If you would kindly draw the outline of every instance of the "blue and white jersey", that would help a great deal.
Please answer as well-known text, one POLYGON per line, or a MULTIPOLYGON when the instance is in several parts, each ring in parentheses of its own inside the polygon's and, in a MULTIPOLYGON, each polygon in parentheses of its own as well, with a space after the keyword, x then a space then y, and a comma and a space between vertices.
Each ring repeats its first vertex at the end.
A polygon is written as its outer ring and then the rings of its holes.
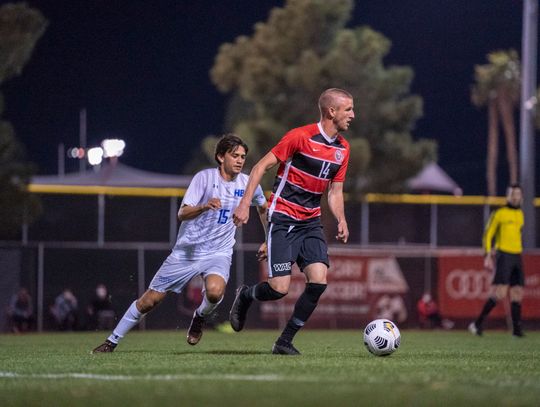
MULTIPOLYGON (((236 229, 232 219, 232 215, 244 194, 248 179, 246 174, 240 173, 233 181, 227 181, 222 178, 218 168, 201 170, 193 178, 182 201, 182 205, 195 206, 206 204, 212 198, 219 198, 221 202, 221 209, 205 211, 194 219, 183 221, 179 229, 176 243, 172 254, 179 258, 193 260, 199 260, 212 255, 223 255, 232 256, 236 229)), ((261 187, 257 186, 251 205, 263 206, 266 200, 261 187)))

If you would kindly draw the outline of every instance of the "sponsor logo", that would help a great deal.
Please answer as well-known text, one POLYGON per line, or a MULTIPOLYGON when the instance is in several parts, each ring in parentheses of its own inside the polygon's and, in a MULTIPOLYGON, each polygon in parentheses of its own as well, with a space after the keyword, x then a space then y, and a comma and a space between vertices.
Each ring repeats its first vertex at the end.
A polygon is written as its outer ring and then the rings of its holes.
POLYGON ((489 271, 468 269, 470 270, 455 269, 448 274, 445 280, 445 287, 448 294, 452 299, 463 299, 470 300, 483 299, 487 298, 492 280, 492 275, 489 271))
POLYGON ((336 150, 335 154, 335 158, 337 162, 342 162, 343 158, 343 154, 340 150, 336 150))
POLYGON ((245 190, 243 189, 236 189, 234 192, 234 196, 237 197, 243 197, 244 195, 245 190))
POLYGON ((288 262, 284 263, 277 263, 272 265, 273 269, 275 272, 290 271, 291 269, 291 262, 288 262))
POLYGON ((371 259, 368 264, 368 273, 367 278, 368 290, 372 293, 382 293, 386 294, 395 293, 407 293, 409 288, 398 263, 396 259, 392 257, 387 258, 371 259))

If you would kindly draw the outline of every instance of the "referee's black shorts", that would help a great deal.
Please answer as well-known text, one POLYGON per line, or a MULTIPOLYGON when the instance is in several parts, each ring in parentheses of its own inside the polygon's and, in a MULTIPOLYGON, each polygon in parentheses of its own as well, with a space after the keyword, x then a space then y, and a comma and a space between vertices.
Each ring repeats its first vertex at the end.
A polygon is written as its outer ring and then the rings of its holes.
POLYGON ((284 225, 271 223, 268 233, 268 269, 269 277, 274 277, 291 275, 292 265, 296 262, 301 270, 313 263, 323 263, 329 268, 328 250, 323 231, 322 225, 318 222, 305 225, 284 225))
POLYGON ((520 254, 513 254, 500 251, 497 251, 496 256, 496 266, 493 280, 493 284, 496 285, 524 286, 524 275, 521 256, 520 254))

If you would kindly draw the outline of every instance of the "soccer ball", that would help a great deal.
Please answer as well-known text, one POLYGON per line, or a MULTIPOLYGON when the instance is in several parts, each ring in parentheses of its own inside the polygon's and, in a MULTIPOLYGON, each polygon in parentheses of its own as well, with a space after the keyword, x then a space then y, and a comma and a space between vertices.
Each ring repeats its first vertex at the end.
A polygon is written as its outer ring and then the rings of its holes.
POLYGON ((387 356, 397 350, 400 345, 401 337, 399 329, 392 321, 385 319, 376 319, 367 325, 364 331, 364 344, 369 352, 377 356, 387 356))

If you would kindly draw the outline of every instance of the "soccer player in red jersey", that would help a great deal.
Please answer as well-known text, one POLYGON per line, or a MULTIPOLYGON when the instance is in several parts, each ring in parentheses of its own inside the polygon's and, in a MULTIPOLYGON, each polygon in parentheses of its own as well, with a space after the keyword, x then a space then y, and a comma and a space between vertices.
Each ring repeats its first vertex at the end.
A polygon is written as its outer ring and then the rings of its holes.
POLYGON ((306 278, 305 290, 297 301, 292 315, 281 335, 274 344, 272 350, 273 354, 296 355, 301 354, 292 344, 294 336, 310 317, 326 287, 329 263, 326 242, 322 231, 320 201, 327 187, 329 208, 337 221, 337 240, 347 243, 349 233, 344 211, 343 186, 349 158, 349 144, 340 133, 347 130, 354 117, 353 97, 349 92, 335 88, 323 92, 319 98, 320 122, 290 130, 253 168, 243 197, 233 214, 233 220, 237 226, 247 223, 249 215, 249 204, 257 186, 265 173, 279 163, 273 192, 269 199, 269 226, 267 240, 268 280, 250 287, 240 285, 230 312, 230 322, 235 331, 242 331, 248 309, 254 299, 261 301, 278 300, 286 295, 290 286, 292 265, 296 262, 306 278))

